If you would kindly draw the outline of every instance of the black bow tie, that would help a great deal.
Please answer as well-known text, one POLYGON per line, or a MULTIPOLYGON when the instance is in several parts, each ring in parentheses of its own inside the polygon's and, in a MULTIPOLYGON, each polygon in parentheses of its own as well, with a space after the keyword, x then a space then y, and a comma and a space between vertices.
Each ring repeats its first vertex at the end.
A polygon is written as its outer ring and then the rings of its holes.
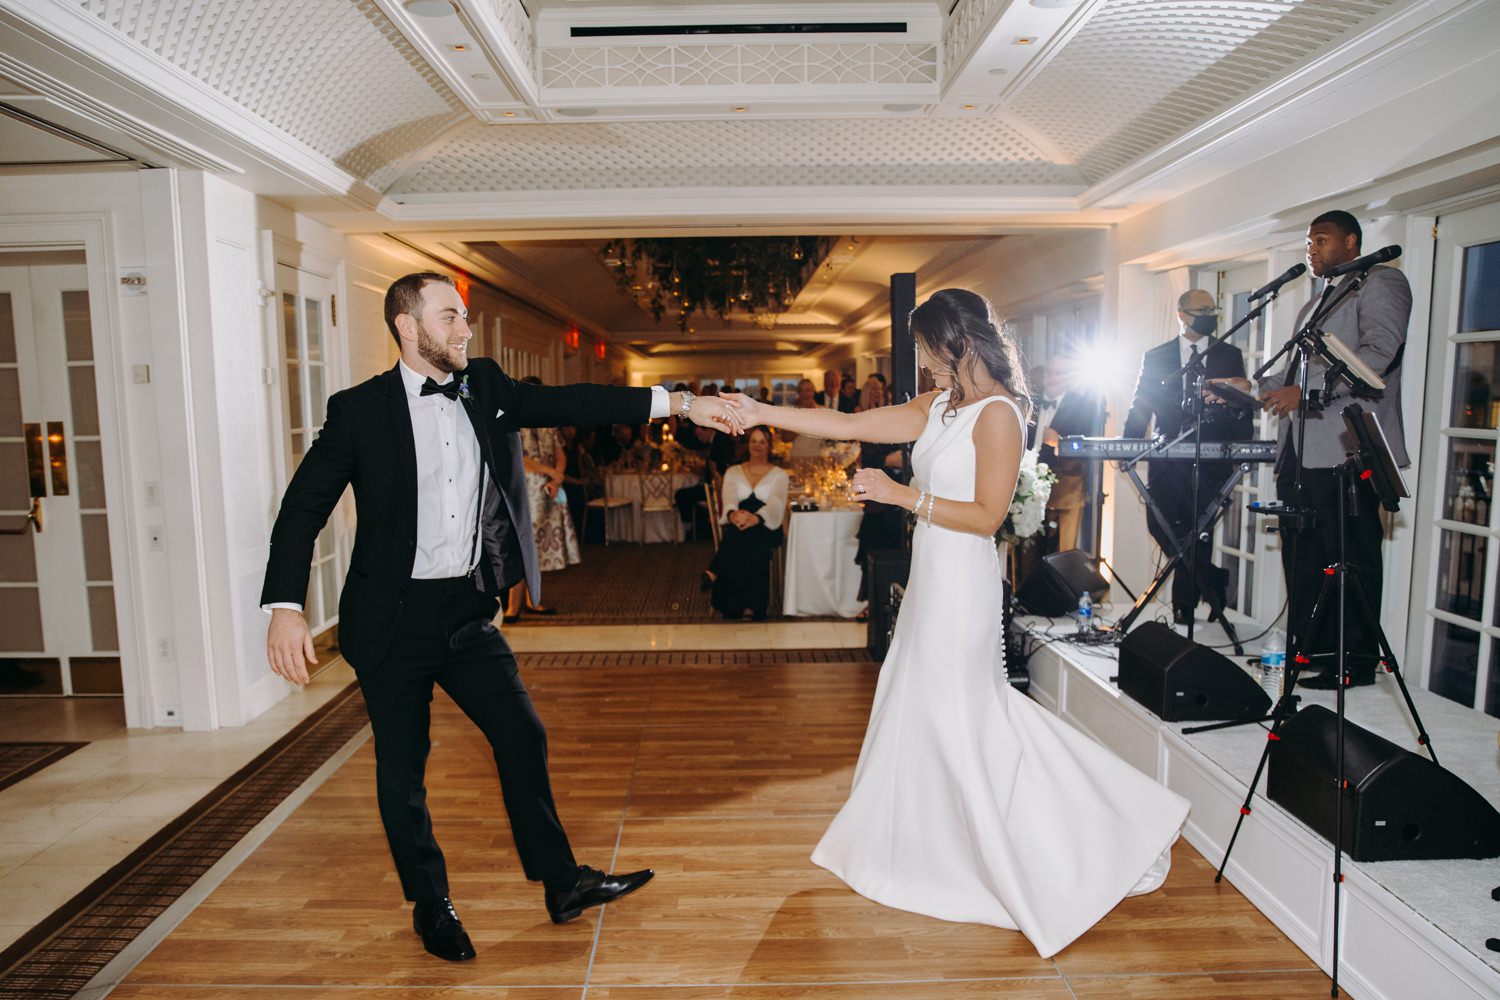
POLYGON ((451 400, 458 400, 461 395, 461 384, 457 378, 441 385, 428 376, 420 389, 420 396, 424 397, 429 395, 440 394, 451 400))

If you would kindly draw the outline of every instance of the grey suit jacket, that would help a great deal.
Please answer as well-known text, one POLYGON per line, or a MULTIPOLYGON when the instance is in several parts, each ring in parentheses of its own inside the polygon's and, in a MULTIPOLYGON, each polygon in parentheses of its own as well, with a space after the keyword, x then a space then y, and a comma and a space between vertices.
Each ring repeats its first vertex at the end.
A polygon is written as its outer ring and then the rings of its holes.
MULTIPOLYGON (((1401 468, 1410 464, 1404 438, 1401 401, 1402 362, 1398 355, 1405 343, 1412 299, 1408 281, 1401 271, 1379 265, 1371 270, 1362 288, 1343 299, 1321 325, 1325 336, 1336 338, 1353 349, 1357 356, 1386 382, 1384 393, 1375 399, 1352 397, 1346 384, 1341 384, 1323 410, 1308 412, 1303 468, 1335 468, 1356 445, 1342 418, 1342 408, 1354 401, 1374 413, 1401 468)), ((1320 391, 1327 366, 1315 358, 1310 366, 1308 388, 1320 391)), ((1281 419, 1279 455, 1285 452, 1296 425, 1295 417, 1281 419)), ((1295 329, 1300 330, 1320 296, 1316 296, 1298 312, 1295 329)), ((1295 365, 1288 371, 1285 384, 1297 384, 1295 365)))

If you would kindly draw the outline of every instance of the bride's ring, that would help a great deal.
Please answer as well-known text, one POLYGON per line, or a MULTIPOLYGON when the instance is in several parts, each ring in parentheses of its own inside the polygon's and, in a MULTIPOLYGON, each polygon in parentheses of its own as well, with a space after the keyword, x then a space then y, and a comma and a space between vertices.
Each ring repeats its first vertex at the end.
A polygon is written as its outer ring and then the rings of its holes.
POLYGON ((862 494, 866 493, 866 488, 861 484, 857 484, 854 488, 854 492, 857 494, 862 494))

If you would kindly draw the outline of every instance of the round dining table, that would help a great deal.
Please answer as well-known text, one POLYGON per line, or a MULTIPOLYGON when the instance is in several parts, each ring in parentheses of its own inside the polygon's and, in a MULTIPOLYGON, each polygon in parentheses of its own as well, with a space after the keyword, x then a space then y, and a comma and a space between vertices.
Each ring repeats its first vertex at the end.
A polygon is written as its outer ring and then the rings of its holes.
POLYGON ((789 511, 786 541, 783 612, 789 616, 827 616, 853 618, 865 609, 866 602, 858 598, 860 568, 855 561, 858 544, 857 534, 863 514, 862 508, 836 508, 811 511, 789 511))

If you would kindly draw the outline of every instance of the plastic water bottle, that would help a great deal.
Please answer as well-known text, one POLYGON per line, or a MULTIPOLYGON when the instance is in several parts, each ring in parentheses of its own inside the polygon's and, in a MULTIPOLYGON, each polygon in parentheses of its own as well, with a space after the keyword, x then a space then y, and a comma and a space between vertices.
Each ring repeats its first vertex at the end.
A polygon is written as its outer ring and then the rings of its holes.
POLYGON ((1081 595, 1078 603, 1077 616, 1077 634, 1082 635, 1088 635, 1094 631, 1093 604, 1090 594, 1085 590, 1081 595))
POLYGON ((1273 629, 1268 635, 1260 656, 1261 686, 1275 703, 1283 693, 1286 654, 1285 637, 1281 631, 1273 629))

